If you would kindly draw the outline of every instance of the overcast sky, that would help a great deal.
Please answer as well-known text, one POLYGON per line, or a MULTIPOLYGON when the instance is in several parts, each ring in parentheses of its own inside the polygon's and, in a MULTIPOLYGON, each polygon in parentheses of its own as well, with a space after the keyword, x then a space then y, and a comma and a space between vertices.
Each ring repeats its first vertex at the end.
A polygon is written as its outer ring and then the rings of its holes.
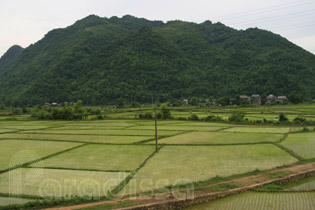
POLYGON ((210 0, 103 0, 0 0, 0 56, 2 56, 9 47, 15 44, 21 45, 24 48, 40 40, 49 31, 56 28, 62 28, 73 24, 76 20, 81 19, 91 14, 94 14, 102 17, 123 16, 127 14, 152 20, 181 20, 200 23, 209 20, 213 22, 221 22, 231 27, 238 29, 246 29, 252 27, 256 27, 269 30, 283 36, 298 45, 315 54, 315 0, 220 0, 218 1, 210 0))

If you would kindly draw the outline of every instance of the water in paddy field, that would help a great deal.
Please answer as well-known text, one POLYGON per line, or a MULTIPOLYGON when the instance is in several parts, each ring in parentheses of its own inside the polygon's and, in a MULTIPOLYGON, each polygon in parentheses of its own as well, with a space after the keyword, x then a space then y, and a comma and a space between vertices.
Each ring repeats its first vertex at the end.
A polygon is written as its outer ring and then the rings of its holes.
POLYGON ((256 192, 249 192, 242 194, 221 199, 193 207, 187 208, 187 210, 247 210, 251 209, 262 210, 298 210, 310 210, 315 209, 315 192, 302 192, 298 193, 286 192, 278 193, 256 192))

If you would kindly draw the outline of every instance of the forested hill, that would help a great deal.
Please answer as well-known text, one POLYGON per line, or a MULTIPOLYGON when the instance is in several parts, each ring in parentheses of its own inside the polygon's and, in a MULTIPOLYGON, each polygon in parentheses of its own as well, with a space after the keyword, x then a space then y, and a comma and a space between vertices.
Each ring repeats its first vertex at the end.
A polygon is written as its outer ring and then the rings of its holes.
POLYGON ((0 100, 8 105, 41 104, 45 102, 57 102, 74 101, 81 99, 88 104, 110 104, 116 101, 135 101, 139 103, 187 98, 194 96, 199 97, 210 97, 233 96, 237 94, 269 94, 284 95, 294 92, 310 98, 315 96, 315 56, 280 36, 267 31, 255 28, 239 31, 226 26, 220 22, 214 24, 209 21, 199 24, 180 21, 171 21, 166 23, 128 16, 107 18, 102 18, 93 15, 85 18, 66 28, 53 30, 46 34, 43 39, 23 50, 16 46, 9 50, 0 60, 0 100))
POLYGON ((17 45, 15 45, 13 46, 7 50, 7 52, 1 57, 0 62, 0 72, 1 70, 1 69, 5 69, 9 67, 10 65, 10 64, 14 63, 16 58, 20 55, 23 50, 23 48, 17 45))

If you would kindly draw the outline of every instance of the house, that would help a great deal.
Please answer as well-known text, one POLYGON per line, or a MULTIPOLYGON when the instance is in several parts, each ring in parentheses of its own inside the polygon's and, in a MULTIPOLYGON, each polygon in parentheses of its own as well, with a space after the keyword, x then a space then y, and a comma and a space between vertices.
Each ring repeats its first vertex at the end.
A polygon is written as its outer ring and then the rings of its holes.
POLYGON ((240 99, 247 101, 250 103, 251 103, 251 98, 249 96, 245 95, 240 95, 240 99))
POLYGON ((261 105, 261 96, 258 94, 253 94, 251 97, 251 103, 255 105, 261 105))
POLYGON ((44 105, 44 107, 50 107, 50 103, 47 103, 47 101, 44 105))
POLYGON ((184 99, 183 101, 184 105, 188 105, 189 102, 188 99, 184 99))
POLYGON ((283 104, 287 99, 287 97, 285 96, 278 96, 276 100, 276 103, 283 104))
POLYGON ((52 107, 58 107, 59 105, 59 104, 54 102, 54 103, 51 104, 52 107))
POLYGON ((270 94, 266 97, 266 104, 274 104, 276 100, 276 97, 274 95, 270 94))

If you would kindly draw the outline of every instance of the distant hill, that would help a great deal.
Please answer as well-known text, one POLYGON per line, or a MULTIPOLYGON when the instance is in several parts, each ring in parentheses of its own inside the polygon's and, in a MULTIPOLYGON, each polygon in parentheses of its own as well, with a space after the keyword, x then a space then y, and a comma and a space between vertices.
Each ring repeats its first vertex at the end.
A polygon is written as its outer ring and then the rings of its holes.
POLYGON ((236 30, 219 23, 214 24, 209 21, 199 24, 180 21, 170 21, 166 23, 159 21, 151 21, 130 16, 106 18, 91 15, 66 28, 53 30, 46 34, 43 39, 25 49, 15 46, 11 48, 0 58, 0 100, 9 105, 41 104, 45 102, 55 102, 74 101, 81 99, 88 104, 110 104, 119 101, 144 103, 154 101, 163 101, 193 97, 210 97, 233 96, 237 94, 269 94, 284 95, 294 92, 310 98, 315 96, 315 56, 280 36, 264 30, 253 28, 246 30, 236 30))
POLYGON ((13 45, 15 46, 10 47, 5 54, 1 57, 0 62, 0 72, 1 70, 1 69, 5 69, 9 67, 9 66, 15 62, 16 58, 20 55, 23 50, 23 48, 17 45, 13 45))

